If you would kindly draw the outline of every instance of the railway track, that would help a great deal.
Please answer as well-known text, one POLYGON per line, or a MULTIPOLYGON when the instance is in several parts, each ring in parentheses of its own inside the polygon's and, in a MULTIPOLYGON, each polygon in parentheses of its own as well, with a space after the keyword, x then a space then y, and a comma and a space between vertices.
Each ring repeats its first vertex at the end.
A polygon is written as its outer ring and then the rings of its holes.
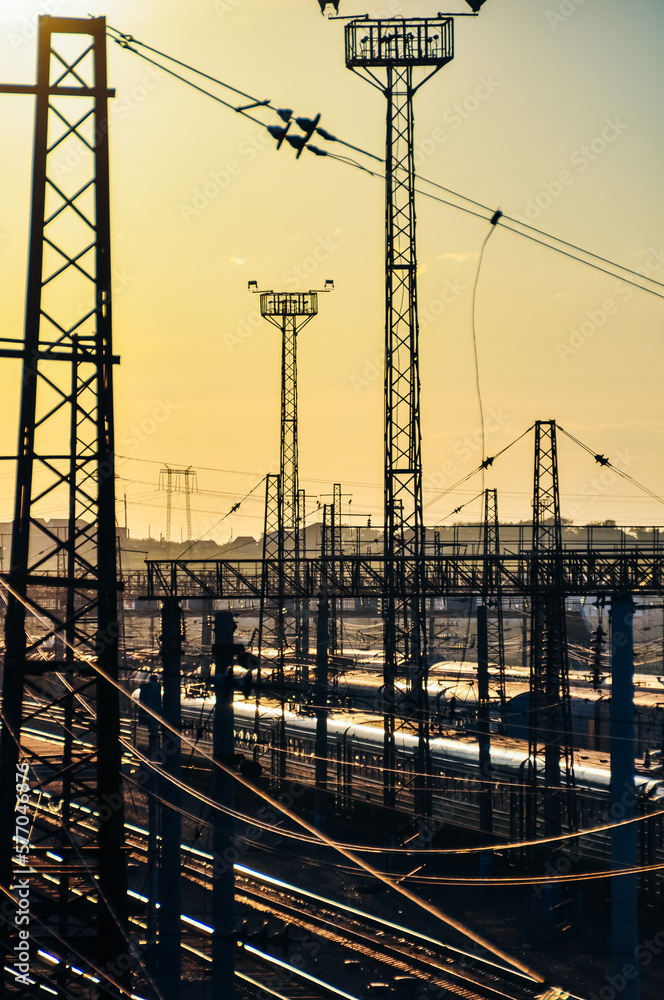
MULTIPOLYGON (((251 869, 243 865, 235 864, 236 904, 282 928, 296 928, 305 935, 311 935, 382 967, 386 978, 409 978, 445 991, 445 995, 464 997, 468 1000, 494 1000, 511 996, 515 1000, 531 1000, 541 993, 541 987, 527 977, 495 962, 468 953, 406 927, 251 869)), ((182 869, 185 878, 204 888, 211 887, 212 855, 182 845, 183 858, 182 869)), ((136 858, 146 856, 146 831, 128 825, 127 838, 136 858)))
MULTIPOLYGON (((520 973, 487 959, 475 956, 402 926, 236 864, 236 902, 248 925, 261 920, 271 929, 266 937, 276 937, 288 927, 295 944, 304 937, 317 941, 330 959, 332 969, 353 963, 354 979, 341 976, 341 987, 318 978, 306 979, 302 970, 255 946, 257 930, 240 931, 237 955, 238 988, 248 998, 266 994, 282 1000, 327 1000, 331 997, 355 999, 353 988, 364 998, 371 995, 372 982, 380 996, 376 980, 386 984, 385 989, 406 997, 408 988, 420 990, 417 996, 460 997, 471 1000, 532 1000, 543 995, 543 987, 520 973), (356 982, 359 974, 366 980, 360 989, 356 982)), ((212 878, 212 856, 182 844, 182 873, 197 901, 193 911, 198 917, 208 909, 212 878)), ((193 968, 208 966, 212 929, 202 921, 183 913, 183 948, 193 968)), ((144 866, 147 860, 147 830, 129 823, 126 827, 127 845, 134 864, 144 866)), ((61 743, 59 718, 46 730, 32 729, 28 735, 42 753, 47 743, 61 743)), ((97 830, 95 816, 83 809, 70 825, 88 838, 97 830)), ((49 810, 48 795, 34 805, 40 814, 40 823, 58 827, 59 817, 49 810)), ((57 892, 57 871, 50 870, 42 884, 57 892)), ((146 926, 132 917, 139 934, 146 926)), ((81 748, 88 746, 84 738, 78 743, 81 748)))

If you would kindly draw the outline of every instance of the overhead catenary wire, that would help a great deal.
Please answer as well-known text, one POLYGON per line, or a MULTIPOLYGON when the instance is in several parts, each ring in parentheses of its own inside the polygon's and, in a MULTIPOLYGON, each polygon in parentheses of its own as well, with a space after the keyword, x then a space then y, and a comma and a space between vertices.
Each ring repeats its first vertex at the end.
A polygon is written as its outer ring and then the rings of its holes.
MULTIPOLYGON (((31 919, 49 936, 57 941, 63 947, 63 955, 73 955, 84 965, 90 968, 100 980, 111 985, 120 994, 131 1000, 135 1000, 136 995, 132 990, 128 990, 114 979, 108 970, 104 970, 97 966, 90 957, 77 950, 71 938, 66 942, 53 927, 46 924, 35 913, 31 913, 31 919)), ((18 910, 19 900, 12 894, 10 890, 0 883, 0 890, 14 905, 18 910)), ((59 958, 58 961, 66 961, 59 958)))
MULTIPOLYGON (((260 789, 213 755, 199 748, 198 752, 213 766, 227 774, 236 782, 254 793, 283 815, 300 826, 321 842, 339 853, 352 863, 442 922, 453 928, 470 940, 537 982, 544 982, 544 977, 479 934, 447 914, 438 907, 412 892, 400 882, 378 870, 352 851, 342 846, 326 833, 305 820, 284 803, 260 789)), ((190 747, 196 745, 150 705, 144 704, 142 709, 156 720, 182 743, 190 747)), ((96 674, 127 697, 129 695, 122 685, 97 663, 91 662, 90 666, 96 674)), ((2 583, 22 604, 25 599, 9 584, 3 579, 2 583)), ((121 738, 124 746, 126 741, 121 738)))
POLYGON ((236 512, 244 501, 248 499, 263 482, 266 482, 264 477, 239 501, 235 504, 217 521, 201 535, 190 543, 177 557, 178 560, 183 558, 185 554, 189 551, 208 534, 220 525, 227 517, 236 512))
MULTIPOLYGON (((472 337, 476 387, 479 411, 481 435, 481 454, 485 456, 485 428, 484 413, 481 389, 476 327, 476 305, 477 291, 484 253, 489 240, 494 231, 502 213, 498 210, 490 220, 491 227, 482 243, 472 290, 471 321, 472 337)), ((485 478, 485 468, 482 468, 482 492, 484 492, 485 478)))
MULTIPOLYGON (((284 128, 279 127, 279 143, 283 140, 293 115, 291 109, 276 109, 271 106, 271 101, 258 99, 193 66, 175 58, 109 25, 108 34, 117 44, 236 113, 245 117, 274 134, 277 126, 267 124, 247 112, 254 107, 266 107, 280 115, 282 121, 287 123, 284 128), (133 46, 139 46, 221 87, 226 88, 250 101, 250 105, 237 107, 152 58, 133 46)), ((501 219, 515 224, 510 226, 501 221, 501 227, 580 263, 632 285, 659 298, 664 298, 664 284, 651 276, 637 271, 537 228, 528 223, 501 212, 501 219), (647 287, 641 283, 645 280, 655 287, 647 287), (572 249, 590 259, 576 256, 572 249)), ((420 182, 429 184, 482 211, 479 212, 417 188, 419 194, 490 222, 497 215, 496 210, 430 179, 417 175, 420 182)), ((302 140, 297 150, 306 149, 318 156, 328 156, 378 177, 384 175, 365 167, 353 159, 307 144, 307 140, 302 140)), ((314 127, 314 131, 327 141, 339 143, 383 165, 385 159, 346 141, 319 127, 314 127)))
POLYGON ((643 492, 660 503, 664 504, 664 499, 649 488, 616 466, 605 456, 596 452, 569 432, 558 423, 558 429, 566 436, 594 458, 598 465, 609 468, 617 474, 634 485, 643 492))
MULTIPOLYGON (((647 873, 664 869, 664 862, 655 864, 593 872, 551 873, 547 875, 496 877, 492 878, 411 875, 401 876, 421 885, 451 885, 460 886, 475 885, 518 886, 552 884, 579 881, 602 880, 616 876, 647 873)), ((390 848, 355 845, 343 845, 354 851, 406 855, 465 855, 532 846, 541 846, 607 832, 664 814, 663 809, 643 815, 584 830, 549 838, 541 838, 504 845, 499 844, 470 848, 446 849, 420 848, 390 848)), ((282 837, 312 844, 317 842, 316 838, 309 837, 256 821, 255 817, 227 810, 214 800, 200 794, 184 782, 178 780, 177 785, 195 796, 216 811, 228 812, 245 821, 253 827, 273 831, 282 837)), ((181 807, 175 807, 180 814, 204 827, 213 828, 212 822, 200 816, 196 816, 181 807)), ((154 770, 161 777, 171 780, 167 773, 155 765, 154 770)), ((171 808, 171 804, 157 794, 143 790, 171 808)), ((239 840, 254 846, 263 846, 248 838, 240 836, 239 840)), ((152 767, 151 762, 139 752, 138 756, 141 761, 152 767)), ((140 788, 140 782, 131 781, 140 788)), ((354 870, 343 868, 350 873, 354 870)))
POLYGON ((456 483, 437 494, 437 496, 428 501, 423 506, 424 510, 436 503, 450 493, 454 491, 460 486, 473 477, 479 472, 493 465, 494 461, 517 443, 536 426, 534 424, 529 427, 521 434, 493 456, 488 456, 473 470, 456 483))
MULTIPOLYGON (((518 841, 506 844, 500 843, 478 847, 446 849, 424 848, 388 848, 335 842, 335 846, 341 846, 364 853, 387 853, 449 855, 481 853, 496 850, 502 851, 577 839, 605 832, 664 814, 662 809, 625 820, 621 820, 578 831, 565 833, 549 838, 540 838, 530 841, 518 841)), ((247 822, 254 827, 286 837, 309 843, 318 843, 318 837, 307 837, 261 821, 256 818, 221 805, 185 783, 174 778, 156 765, 128 740, 123 739, 122 743, 130 754, 166 780, 170 781, 189 794, 211 808, 247 822)), ((42 763, 46 761, 36 751, 28 749, 17 741, 15 734, 10 729, 10 733, 24 755, 42 763)), ((92 706, 79 696, 79 702, 86 712, 96 717, 92 706)), ((198 739, 194 742, 186 740, 193 752, 197 752, 205 757, 209 755, 198 749, 198 739)), ((180 808, 183 815, 200 822, 204 822, 201 818, 193 816, 180 808)), ((120 685, 116 685, 121 692, 128 696, 128 692, 120 685)), ((4 713, 0 710, 0 717, 5 721, 4 713)), ((154 794, 144 787, 146 794, 154 794)), ((473 782, 472 778, 459 780, 473 782)), ((641 870, 654 870, 647 866, 641 870)), ((254 791, 258 790, 252 785, 248 785, 254 791)))

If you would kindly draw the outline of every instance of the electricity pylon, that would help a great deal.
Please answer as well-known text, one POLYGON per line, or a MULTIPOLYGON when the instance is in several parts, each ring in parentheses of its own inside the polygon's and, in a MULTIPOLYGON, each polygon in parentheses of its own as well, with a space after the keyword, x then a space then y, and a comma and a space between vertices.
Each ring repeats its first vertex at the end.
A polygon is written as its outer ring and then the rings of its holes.
POLYGON ((184 493, 187 528, 187 540, 192 539, 191 504, 191 493, 197 491, 197 472, 191 467, 184 469, 176 469, 165 466, 159 472, 159 490, 166 492, 167 500, 167 510, 166 541, 171 541, 172 507, 172 493, 184 493))

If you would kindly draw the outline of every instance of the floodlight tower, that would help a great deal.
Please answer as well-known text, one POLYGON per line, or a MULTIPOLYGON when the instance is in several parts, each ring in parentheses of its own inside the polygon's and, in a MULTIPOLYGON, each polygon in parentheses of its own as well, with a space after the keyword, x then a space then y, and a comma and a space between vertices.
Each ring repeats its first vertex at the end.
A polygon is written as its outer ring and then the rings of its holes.
MULTIPOLYGON (((279 506, 279 532, 283 558, 295 559, 295 573, 301 557, 304 510, 300 509, 298 461, 297 370, 297 339, 300 332, 318 312, 318 294, 334 290, 333 280, 327 279, 324 288, 303 293, 259 291, 255 280, 248 283, 249 289, 260 296, 260 314, 282 333, 281 379, 280 472, 281 502, 279 506)), ((304 645, 304 610, 300 601, 295 603, 296 633, 296 653, 307 655, 309 651, 304 645)))
MULTIPOLYGON (((415 183, 413 98, 416 91, 453 57, 453 17, 440 16, 435 18, 356 19, 349 22, 345 30, 346 65, 386 95, 387 101, 386 172, 385 461, 384 484, 386 584, 384 635, 385 651, 384 680, 387 709, 384 734, 384 802, 393 807, 396 797, 395 724, 413 729, 419 738, 416 771, 422 776, 428 771, 428 724, 426 631, 423 563, 425 534, 423 518, 415 229, 415 183), (398 694, 396 679, 404 679, 408 690, 404 697, 398 694), (424 69, 425 77, 414 84, 414 71, 424 69), (385 69, 385 83, 376 73, 385 69)), ((419 790, 417 808, 426 812, 427 796, 423 781, 419 790)))

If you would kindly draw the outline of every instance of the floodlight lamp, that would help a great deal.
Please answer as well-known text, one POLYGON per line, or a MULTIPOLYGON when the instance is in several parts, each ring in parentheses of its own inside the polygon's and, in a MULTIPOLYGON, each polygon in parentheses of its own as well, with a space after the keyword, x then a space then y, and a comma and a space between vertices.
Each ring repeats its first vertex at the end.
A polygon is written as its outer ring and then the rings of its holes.
POLYGON ((257 286, 257 281, 253 280, 249 280, 251 281, 248 281, 248 289, 251 291, 252 287, 257 289, 258 285, 257 286))

